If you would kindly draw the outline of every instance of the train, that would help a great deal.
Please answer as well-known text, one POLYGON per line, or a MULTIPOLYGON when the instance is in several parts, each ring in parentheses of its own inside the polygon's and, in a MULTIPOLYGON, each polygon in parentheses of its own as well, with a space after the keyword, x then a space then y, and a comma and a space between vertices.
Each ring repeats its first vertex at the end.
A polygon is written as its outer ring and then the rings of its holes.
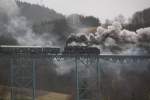
POLYGON ((56 47, 48 47, 34 46, 13 46, 5 45, 1 45, 0 48, 0 53, 9 54, 15 53, 18 54, 24 53, 28 54, 26 53, 31 54, 56 54, 60 53, 60 48, 56 47))
POLYGON ((58 47, 49 47, 33 46, 13 46, 5 45, 1 45, 0 48, 0 53, 6 54, 10 54, 14 53, 17 54, 28 54, 26 53, 31 54, 71 54, 69 55, 74 54, 97 54, 97 55, 100 54, 100 50, 99 49, 95 47, 81 46, 65 46, 62 52, 61 49, 58 47))
POLYGON ((65 50, 61 53, 66 54, 100 54, 100 50, 99 49, 95 47, 81 46, 67 46, 63 49, 65 50))

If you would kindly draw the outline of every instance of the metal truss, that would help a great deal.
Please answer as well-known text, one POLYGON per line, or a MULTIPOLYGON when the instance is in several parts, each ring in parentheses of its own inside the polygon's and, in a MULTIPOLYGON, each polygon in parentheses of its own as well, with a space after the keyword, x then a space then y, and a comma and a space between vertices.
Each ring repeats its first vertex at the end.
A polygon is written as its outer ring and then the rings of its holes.
POLYGON ((11 100, 18 100, 30 98, 29 99, 35 100, 36 94, 35 96, 36 80, 36 75, 35 71, 36 71, 35 65, 36 63, 36 59, 28 58, 29 59, 25 58, 14 58, 16 59, 11 58, 11 100))
POLYGON ((75 67, 74 67, 76 71, 76 100, 101 100, 102 92, 101 88, 101 84, 102 66, 103 68, 102 63, 105 61, 115 63, 126 64, 134 62, 135 63, 140 63, 141 61, 150 62, 150 56, 144 56, 140 55, 136 56, 118 55, 64 55, 60 54, 56 55, 51 54, 43 55, 30 55, 19 54, 15 55, 9 55, 11 56, 0 55, 2 57, 4 56, 10 59, 11 67, 11 100, 21 100, 22 97, 26 97, 29 96, 31 100, 36 100, 36 65, 37 61, 44 58, 44 59, 48 59, 50 63, 52 62, 56 62, 61 64, 61 62, 69 59, 75 67))
POLYGON ((76 92, 77 92, 76 100, 98 100, 100 99, 99 90, 99 78, 100 80, 99 75, 99 64, 98 57, 94 58, 89 57, 85 58, 75 57, 76 73, 76 90, 77 88, 76 92))

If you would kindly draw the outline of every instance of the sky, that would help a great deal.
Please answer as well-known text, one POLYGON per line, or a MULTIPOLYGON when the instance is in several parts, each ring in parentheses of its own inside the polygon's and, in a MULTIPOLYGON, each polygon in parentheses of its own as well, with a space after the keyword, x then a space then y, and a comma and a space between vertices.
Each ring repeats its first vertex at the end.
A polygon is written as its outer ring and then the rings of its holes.
POLYGON ((86 16, 90 16, 91 15, 100 18, 102 21, 106 19, 113 19, 117 16, 121 14, 125 16, 127 18, 131 17, 136 11, 140 11, 146 8, 149 8, 150 6, 150 0, 21 0, 24 1, 37 4, 43 5, 51 9, 53 9, 58 12, 68 16, 69 15, 75 13, 81 14, 86 16))

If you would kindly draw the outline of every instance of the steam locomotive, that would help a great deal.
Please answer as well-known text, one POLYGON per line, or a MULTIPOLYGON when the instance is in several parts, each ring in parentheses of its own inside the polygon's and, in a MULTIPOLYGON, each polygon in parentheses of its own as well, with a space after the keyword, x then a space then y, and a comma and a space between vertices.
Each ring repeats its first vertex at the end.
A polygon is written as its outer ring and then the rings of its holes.
POLYGON ((67 46, 63 49, 65 50, 61 53, 66 54, 100 54, 100 50, 99 49, 95 47, 81 46, 67 46))
POLYGON ((58 53, 66 54, 100 54, 100 50, 99 49, 95 47, 81 46, 65 46, 63 51, 61 52, 60 48, 56 47, 48 47, 32 46, 13 46, 1 45, 0 48, 0 53, 9 54, 14 54, 12 53, 19 54, 60 54, 58 53))

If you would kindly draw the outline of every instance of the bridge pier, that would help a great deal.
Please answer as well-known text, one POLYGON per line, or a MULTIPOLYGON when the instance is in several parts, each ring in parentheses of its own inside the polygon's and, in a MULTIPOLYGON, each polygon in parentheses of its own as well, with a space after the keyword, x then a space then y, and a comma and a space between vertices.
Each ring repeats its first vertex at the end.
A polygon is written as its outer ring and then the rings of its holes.
MULTIPOLYGON (((34 56, 28 55, 30 56, 24 55, 26 56, 15 56, 9 55, 11 56, 7 56, 4 58, 10 59, 11 71, 10 75, 11 81, 11 100, 21 100, 21 98, 25 98, 27 100, 27 98, 25 97, 29 96, 30 100, 35 100, 37 99, 36 92, 36 66, 37 60, 45 58, 50 60, 50 62, 53 62, 54 59, 58 61, 56 62, 60 62, 61 60, 70 59, 74 63, 76 74, 76 100, 101 100, 102 96, 101 83, 101 68, 105 66, 103 66, 101 65, 103 61, 105 61, 115 63, 124 64, 133 63, 133 62, 138 64, 143 61, 146 62, 150 62, 150 56, 136 56, 116 55, 94 55, 90 56, 86 55, 65 55, 59 54, 61 55, 50 55, 44 56, 38 55, 34 56)), ((2 59, 5 55, 0 55, 2 59)))
POLYGON ((36 100, 36 59, 28 58, 11 58, 11 72, 10 70, 11 74, 10 73, 11 81, 11 100, 16 100, 27 99, 28 96, 29 99, 36 100))
POLYGON ((76 73, 76 100, 100 100, 100 95, 99 91, 100 83, 100 76, 99 61, 98 57, 92 58, 94 57, 89 57, 85 58, 75 57, 76 73))

